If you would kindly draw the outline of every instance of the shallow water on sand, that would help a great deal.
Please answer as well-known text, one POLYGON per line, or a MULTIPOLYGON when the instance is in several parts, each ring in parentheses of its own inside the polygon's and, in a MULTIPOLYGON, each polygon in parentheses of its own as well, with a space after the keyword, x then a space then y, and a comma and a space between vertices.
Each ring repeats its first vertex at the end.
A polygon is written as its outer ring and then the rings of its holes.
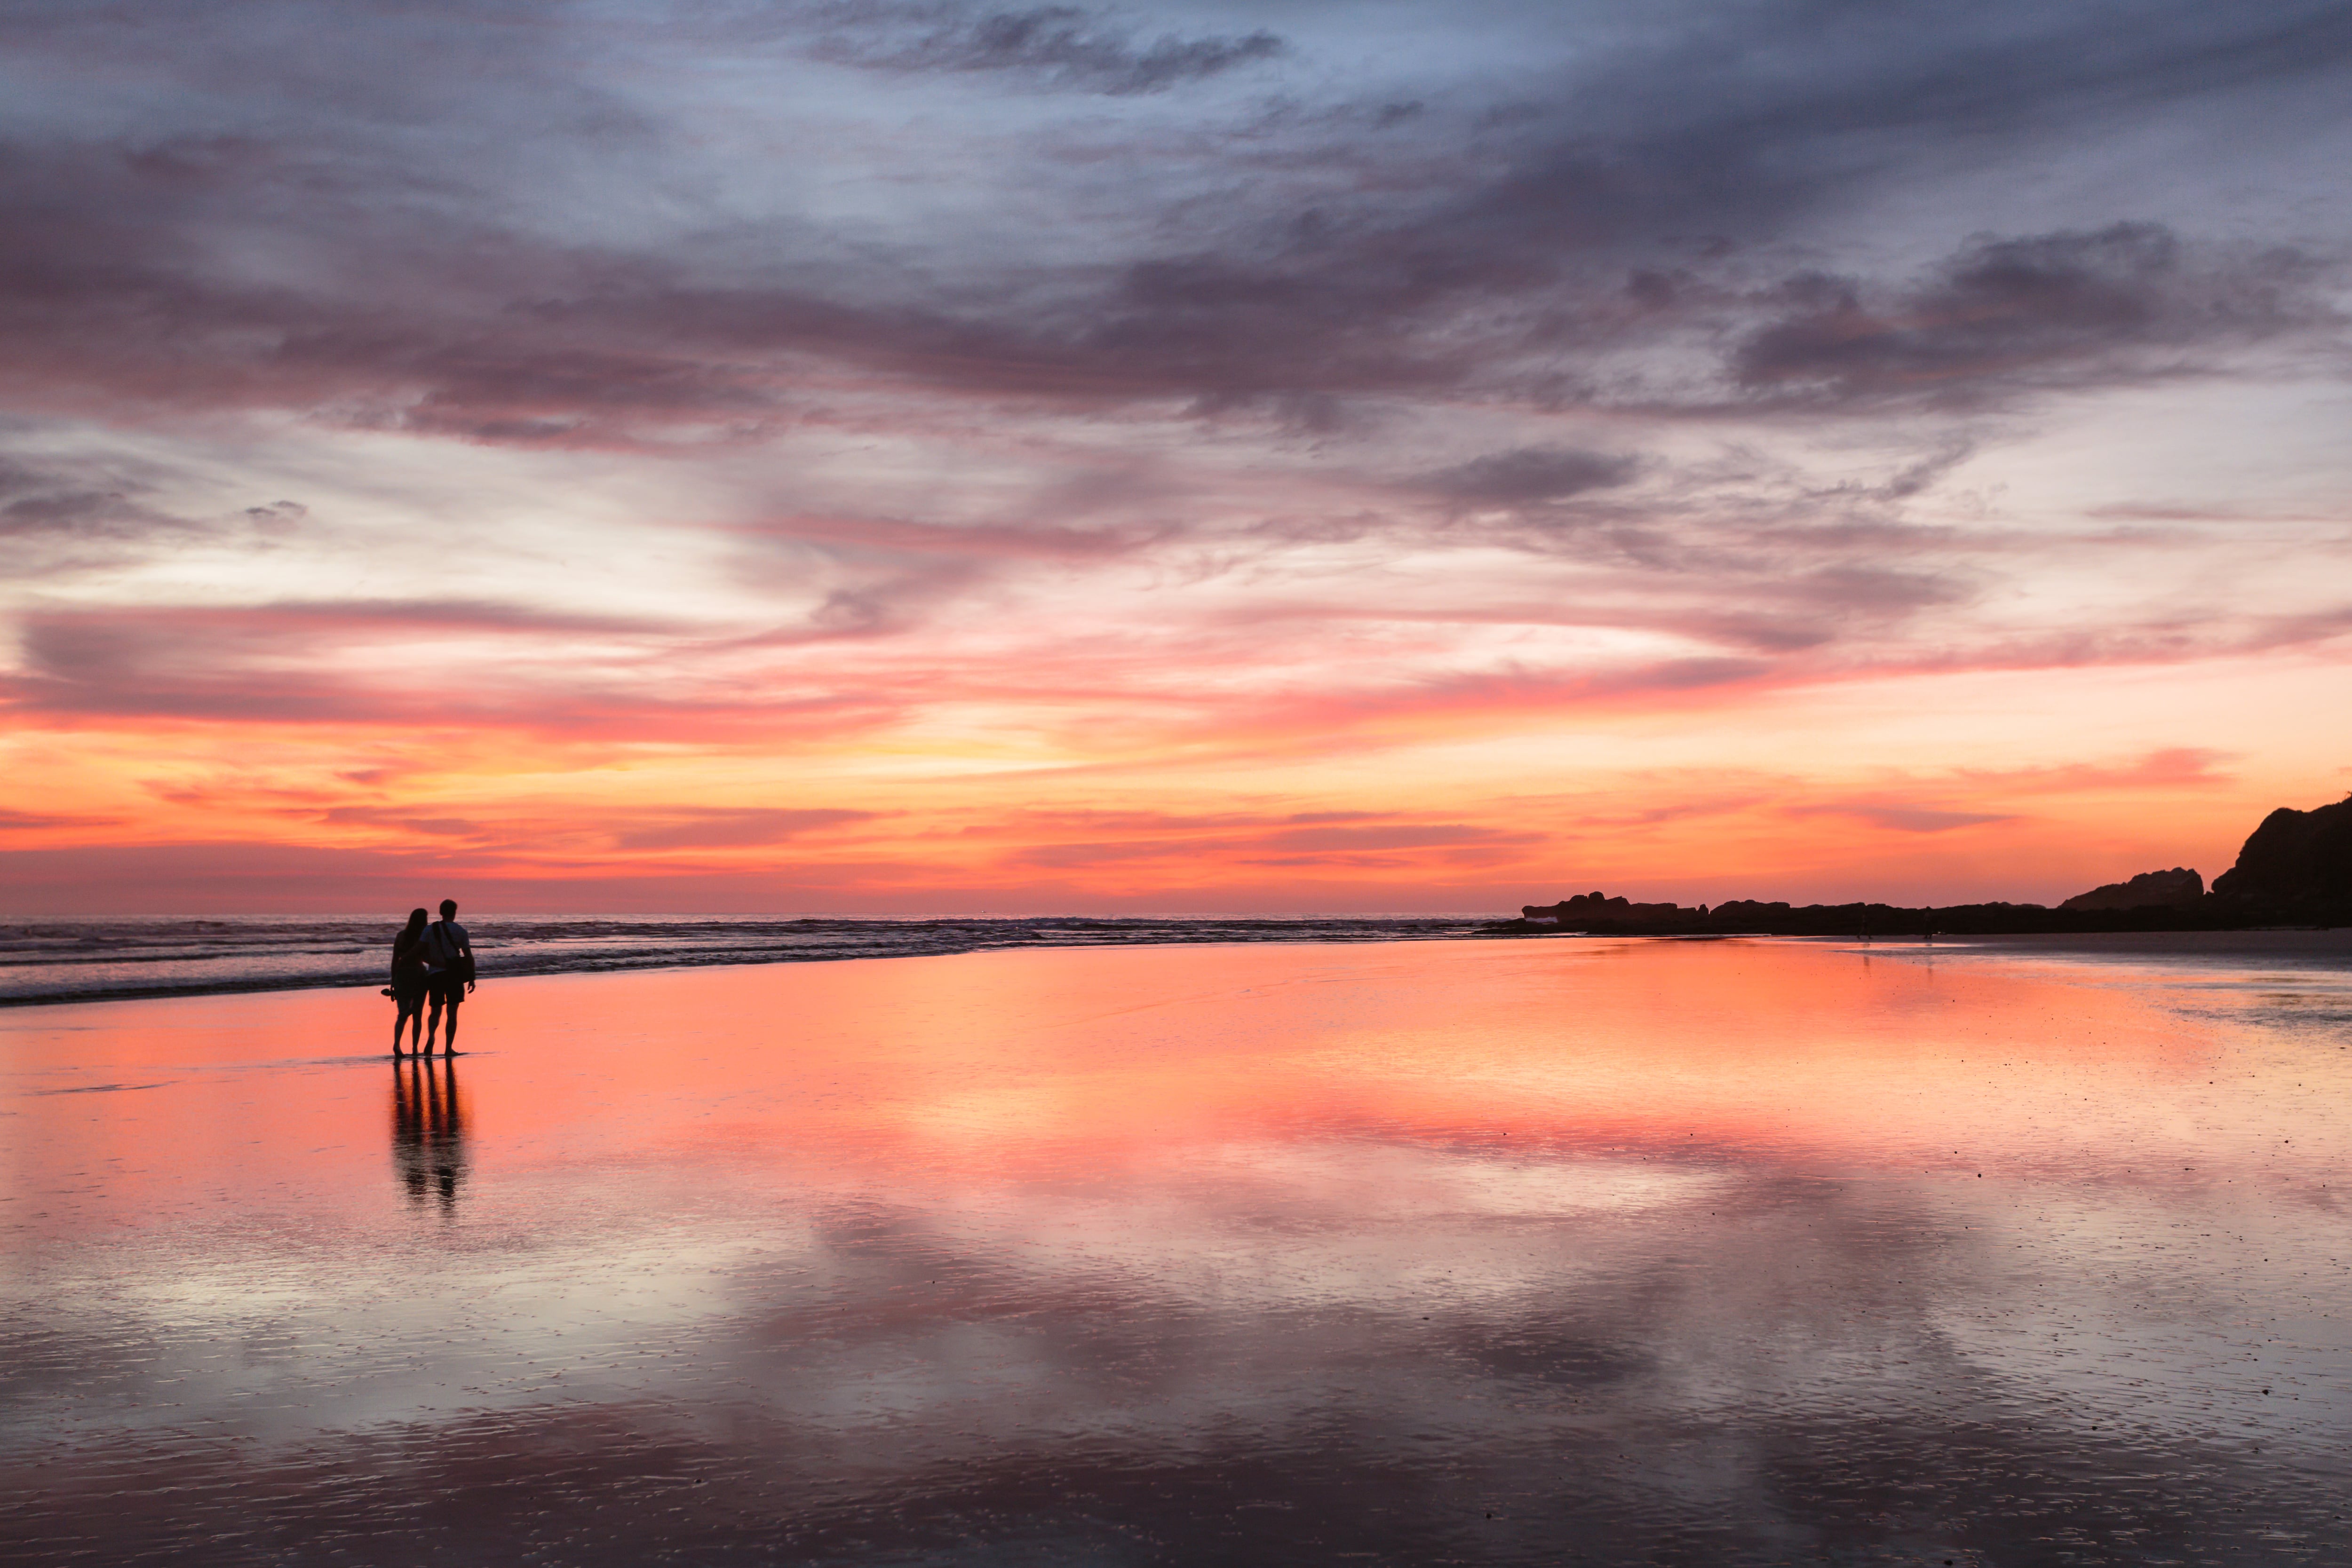
POLYGON ((452 1063, 388 1064, 380 998, 344 990, 16 1009, 0 1019, 0 1550, 22 1563, 2322 1563, 2352 1561, 2351 975, 2342 956, 1868 952, 1793 943, 1549 942, 1012 951, 850 964, 516 979, 482 987, 452 1063))

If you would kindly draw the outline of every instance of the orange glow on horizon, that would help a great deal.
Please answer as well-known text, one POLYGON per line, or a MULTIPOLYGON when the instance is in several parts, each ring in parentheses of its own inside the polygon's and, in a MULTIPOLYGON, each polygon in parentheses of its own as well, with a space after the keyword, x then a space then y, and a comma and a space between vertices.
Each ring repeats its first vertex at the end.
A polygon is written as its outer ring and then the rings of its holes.
POLYGON ((1512 911, 1594 887, 1694 904, 1739 898, 1946 904, 1996 899, 2047 903, 2141 870, 2187 863, 2216 876, 2260 817, 2280 803, 2309 806, 2329 772, 2323 736, 2284 756, 2263 735, 2297 701, 2323 702, 2339 676, 2333 665, 2291 664, 2196 676, 2163 670, 2110 672, 2099 684, 2105 719, 2087 732, 2075 711, 2083 697, 2022 674, 1885 677, 1632 713, 1431 714, 1418 733, 1385 717, 1368 729, 1141 747, 1125 736, 1093 756, 1083 736, 1041 732, 1033 710, 1005 706, 984 744, 910 723, 793 746, 531 734, 496 727, 80 723, 19 729, 5 739, 14 798, 46 807, 0 818, 0 848, 13 856, 6 913, 350 910, 454 894, 476 913, 529 909, 871 913, 1512 911), (1948 716, 1915 743, 1902 734, 1904 706, 1948 716))

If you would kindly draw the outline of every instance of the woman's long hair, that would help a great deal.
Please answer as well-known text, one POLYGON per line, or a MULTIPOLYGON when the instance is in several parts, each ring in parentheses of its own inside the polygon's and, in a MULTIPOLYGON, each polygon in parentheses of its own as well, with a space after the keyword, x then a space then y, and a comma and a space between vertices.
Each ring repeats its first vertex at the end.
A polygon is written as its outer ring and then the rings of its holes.
POLYGON ((397 938, 395 945, 404 946, 421 937, 428 922, 428 912, 421 907, 413 910, 408 919, 406 926, 397 938))

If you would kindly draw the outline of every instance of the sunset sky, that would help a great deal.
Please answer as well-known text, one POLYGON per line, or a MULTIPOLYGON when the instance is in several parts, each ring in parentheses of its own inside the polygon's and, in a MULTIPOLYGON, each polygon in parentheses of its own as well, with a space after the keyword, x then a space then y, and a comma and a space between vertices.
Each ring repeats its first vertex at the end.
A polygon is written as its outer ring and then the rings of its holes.
POLYGON ((1507 911, 1594 888, 1654 899, 2052 900, 2153 867, 2222 871, 2262 814, 2352 788, 2352 8, 2339 3, 1296 3, 1000 9, 940 1, 0 4, 0 913, 401 909, 450 894, 476 909, 937 913, 1507 911))

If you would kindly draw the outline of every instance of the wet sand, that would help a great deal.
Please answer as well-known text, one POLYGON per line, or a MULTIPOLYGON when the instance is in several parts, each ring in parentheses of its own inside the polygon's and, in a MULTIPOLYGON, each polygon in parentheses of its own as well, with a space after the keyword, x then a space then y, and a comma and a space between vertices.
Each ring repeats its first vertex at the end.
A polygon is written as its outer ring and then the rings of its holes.
POLYGON ((2352 1562, 2352 989, 2333 961, 1890 955, 1796 944, 1565 942, 1027 951, 779 967, 485 980, 451 1063, 390 1064, 388 1002, 348 990, 19 1009, 0 1024, 0 1552, 8 1563, 2275 1563, 2352 1562))

